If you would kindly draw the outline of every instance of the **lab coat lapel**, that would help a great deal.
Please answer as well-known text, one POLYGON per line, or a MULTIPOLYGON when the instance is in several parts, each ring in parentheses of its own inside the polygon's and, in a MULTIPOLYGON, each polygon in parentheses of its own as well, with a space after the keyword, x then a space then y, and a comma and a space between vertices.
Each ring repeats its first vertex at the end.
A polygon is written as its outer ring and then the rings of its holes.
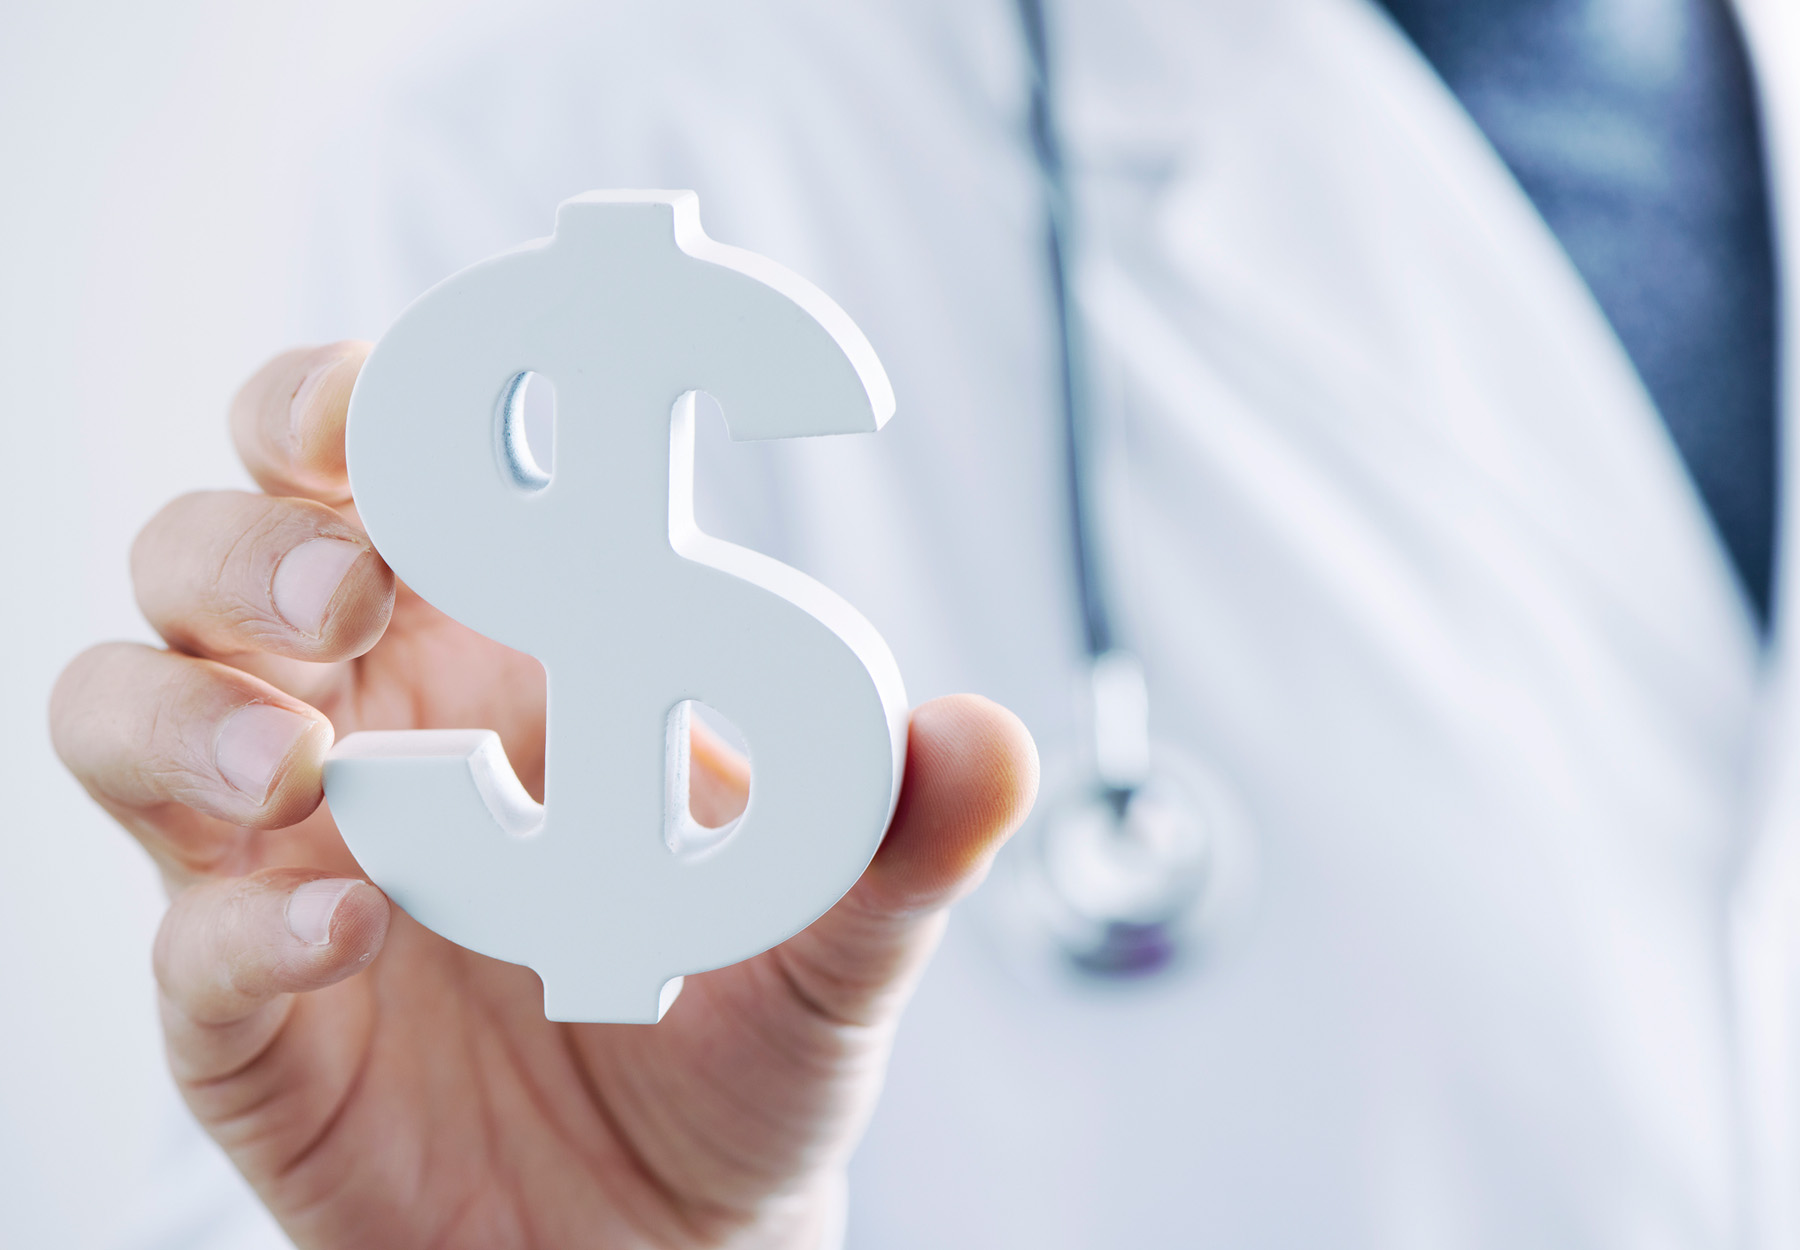
MULTIPOLYGON (((1620 702, 1646 690, 1715 743, 1735 735, 1757 650, 1748 611, 1696 491, 1627 356, 1573 266, 1491 146, 1408 41, 1369 0, 1257 0, 1215 14, 1214 55, 1184 99, 1175 90, 1161 116, 1141 107, 1143 127, 1181 138, 1160 197, 1158 249, 1174 279, 1160 292, 1156 273, 1110 261, 1143 245, 1109 237, 1083 272, 1083 296, 1106 348, 1144 378, 1169 377, 1181 352, 1153 349, 1158 324, 1181 328, 1166 339, 1216 344, 1227 389, 1252 397, 1240 430, 1231 428, 1222 401, 1194 429, 1220 461, 1247 465, 1244 439, 1263 446, 1268 463, 1318 461, 1321 449, 1429 524, 1486 516, 1489 535, 1458 534, 1456 559, 1520 575, 1511 602, 1550 664, 1586 686, 1596 727, 1620 720, 1620 702), (1281 385, 1246 377, 1237 362, 1260 351, 1281 385), (1480 492, 1466 509, 1440 497, 1452 483, 1480 492)), ((1457 626, 1424 607, 1409 638, 1387 617, 1367 621, 1372 645, 1395 651, 1395 670, 1441 688, 1445 683, 1408 660, 1431 647, 1455 651, 1457 626)), ((1077 146, 1103 149, 1109 140, 1084 115, 1074 92, 1077 146)), ((1655 755, 1621 747, 1622 767, 1655 769, 1655 755)), ((1381 609, 1381 595, 1350 590, 1346 610, 1381 609)), ((1197 395, 1218 363, 1189 356, 1197 395)), ((1247 488, 1273 497, 1294 487, 1270 480, 1247 488)), ((1676 727, 1657 749, 1689 750, 1676 727)), ((1378 541, 1409 542, 1400 529, 1378 541)))
MULTIPOLYGON (((1746 603, 1680 458, 1622 348, 1567 257, 1483 135, 1406 40, 1368 0, 1228 0, 1210 7, 1204 62, 1181 81, 1142 45, 1113 71, 1142 94, 1070 91, 1068 116, 1084 178, 1088 249, 1079 302, 1120 376, 1128 427, 1160 460, 1135 466, 1134 528, 1245 552, 1229 570, 1296 593, 1242 596, 1303 619, 1285 637, 1329 641, 1330 677, 1368 674, 1392 739, 1423 763, 1440 749, 1466 783, 1459 799, 1503 814, 1492 834, 1540 855, 1569 889, 1571 983, 1605 1004, 1549 1023, 1604 1076, 1603 1129, 1629 1135, 1638 1160, 1618 1175, 1668 1195, 1679 1228, 1707 1229, 1709 1244, 1732 1244, 1739 1226, 1743 1098, 1732 1088, 1738 1035, 1730 1026, 1726 914, 1747 818, 1741 807, 1757 697, 1758 651, 1746 603), (1188 508, 1165 464, 1181 470, 1203 501, 1188 508), (1140 150, 1114 172, 1095 164, 1135 140, 1140 150)), ((1298 782, 1277 719, 1260 715, 1261 688, 1219 680, 1205 713, 1232 727, 1237 769, 1254 795, 1271 796, 1298 782)), ((1242 628, 1214 630, 1209 664, 1256 673, 1297 708, 1325 701, 1282 686, 1281 661, 1242 628)), ((1231 599, 1233 581, 1196 575, 1178 605, 1231 599)), ((1137 570, 1138 601, 1155 605, 1167 568, 1137 570)), ((1066 43, 1081 50, 1105 45, 1103 29, 1066 43)), ((1194 624, 1161 644, 1193 647, 1194 624)))
MULTIPOLYGON (((1314 10, 1313 31, 1337 19, 1344 37, 1334 47, 1366 56, 1368 85, 1390 106, 1395 125, 1393 185, 1409 176, 1460 191, 1468 273, 1448 277, 1481 283, 1490 321, 1472 332, 1487 337, 1489 358, 1511 357, 1510 367, 1544 381, 1537 393, 1514 392, 1520 402, 1483 403, 1475 394, 1456 396, 1457 381, 1438 378, 1439 394, 1459 399, 1434 410, 1452 440, 1555 535, 1557 543, 1678 654, 1698 663, 1697 675, 1741 674, 1753 644, 1747 612, 1722 545, 1641 380, 1584 281, 1485 136, 1404 35, 1372 4, 1345 5, 1329 0, 1294 0, 1295 11, 1314 10)), ((1404 262, 1410 239, 1430 237, 1427 225, 1402 220, 1385 244, 1404 262)), ((1458 372, 1469 367, 1452 349, 1439 357, 1458 372)), ((1421 252, 1419 260, 1437 264, 1445 258, 1421 252)))
POLYGON ((1789 0, 1738 0, 1737 6, 1757 75, 1781 270, 1781 479, 1772 655, 1759 745, 1757 833, 1746 854, 1733 915, 1733 927, 1749 1226, 1746 1244, 1770 1247, 1800 1245, 1800 673, 1795 664, 1800 625, 1787 591, 1800 571, 1800 511, 1789 505, 1800 482, 1800 394, 1794 385, 1793 363, 1800 358, 1800 318, 1794 315, 1791 293, 1800 287, 1800 107, 1800 14, 1789 0))
MULTIPOLYGON (((1413 48, 1373 5, 1289 0, 1294 31, 1322 67, 1331 55, 1358 60, 1370 91, 1384 98, 1394 130, 1369 181, 1401 189, 1383 248, 1403 271, 1411 260, 1461 286, 1491 317, 1482 331, 1452 326, 1442 357, 1451 373, 1420 373, 1422 391, 1447 399, 1433 410, 1448 446, 1549 539, 1536 550, 1547 563, 1566 561, 1575 577, 1537 576, 1530 581, 1565 614, 1554 637, 1572 680, 1596 679, 1593 731, 1613 737, 1622 778, 1652 792, 1660 763, 1677 760, 1695 773, 1696 837, 1727 841, 1692 861, 1708 874, 1693 890, 1713 889, 1710 866, 1718 864, 1721 913, 1749 838, 1732 843, 1733 829, 1754 828, 1749 809, 1708 811, 1707 803, 1729 802, 1730 779, 1751 742, 1757 660, 1750 617, 1725 553, 1667 431, 1621 345, 1573 266, 1490 145, 1413 48), (1602 683, 1597 674, 1614 667, 1606 647, 1647 644, 1646 652, 1602 683), (1664 716, 1637 720, 1621 710, 1640 697, 1664 716), (1442 250, 1450 226, 1464 230, 1467 251, 1442 250), (1442 220, 1408 219, 1409 205, 1434 205, 1442 220), (1683 752, 1705 752, 1711 762, 1686 764, 1683 752)), ((1736 1041, 1745 1048, 1736 1116, 1750 1229, 1768 1245, 1800 1245, 1800 832, 1800 679, 1783 681, 1779 786, 1772 791, 1770 834, 1757 842, 1734 967, 1720 978, 1741 987, 1736 1041)), ((1786 0, 1746 0, 1746 19, 1766 93, 1779 233, 1796 239, 1800 120, 1800 23, 1786 0)), ((1684 1107, 1686 1092, 1669 1089, 1660 1110, 1643 1110, 1676 1159, 1682 1125, 1707 1123, 1705 1106, 1684 1107)), ((1788 490, 1797 478, 1791 386, 1783 411, 1788 490)), ((1786 317, 1785 361, 1800 347, 1800 319, 1786 317)), ((1783 655, 1793 655, 1793 613, 1782 613, 1783 655)), ((1696 1146, 1692 1175, 1704 1175, 1712 1155, 1696 1146)), ((1793 509, 1783 509, 1791 538, 1780 546, 1791 572, 1793 509)), ((1792 290, 1796 248, 1779 250, 1792 290)), ((1691 1073, 1692 1097, 1702 1098, 1704 1074, 1691 1073)))
MULTIPOLYGON (((1083 300, 1102 342, 1154 412, 1167 412, 1273 556, 1314 576, 1333 629, 1381 669, 1387 691, 1426 718, 1521 789, 1549 796, 1537 812, 1566 830, 1593 875, 1588 902, 1633 916, 1630 938, 1700 967, 1674 990, 1696 1002, 1727 981, 1723 915, 1744 824, 1739 804, 1757 684, 1757 646, 1747 606, 1682 461, 1619 342, 1571 263, 1491 146, 1403 35, 1363 0, 1261 0, 1235 6, 1214 33, 1237 54, 1210 62, 1159 205, 1154 265, 1130 260, 1147 245, 1096 211, 1106 242, 1083 272, 1083 300)), ((1621 1070, 1611 1073, 1632 1132, 1709 1228, 1733 1227, 1738 1129, 1729 1085, 1733 1037, 1721 1019, 1688 1018, 1682 1045, 1632 1046, 1629 1023, 1593 1044, 1621 1070)), ((1627 974, 1656 960, 1641 948, 1616 952, 1618 1021, 1656 1020, 1672 1000, 1666 982, 1627 974)), ((1587 959, 1606 967, 1615 932, 1596 925, 1587 959)), ((1078 126, 1086 151, 1105 146, 1078 126)))

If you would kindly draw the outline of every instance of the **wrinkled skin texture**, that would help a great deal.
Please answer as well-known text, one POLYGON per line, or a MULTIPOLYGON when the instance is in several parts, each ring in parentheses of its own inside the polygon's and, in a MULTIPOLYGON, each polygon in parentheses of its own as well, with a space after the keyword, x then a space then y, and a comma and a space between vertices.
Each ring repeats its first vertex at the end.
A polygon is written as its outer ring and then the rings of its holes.
MULTIPOLYGON (((895 1021, 939 934, 947 905, 974 885, 1032 802, 1038 765, 1029 737, 1011 714, 973 696, 937 700, 914 711, 905 788, 891 830, 863 879, 827 915, 781 946, 730 968, 695 976, 659 1026, 548 1023, 535 974, 464 950, 421 928, 361 877, 321 802, 321 762, 333 736, 369 728, 494 727, 526 786, 541 797, 545 684, 537 663, 462 628, 399 586, 359 529, 344 470, 343 427, 348 395, 367 346, 345 343, 278 356, 249 382, 232 407, 237 448, 265 494, 211 493, 175 500, 139 536, 131 563, 140 604, 169 649, 110 643, 81 654, 58 681, 50 716, 58 752, 89 791, 156 859, 173 899, 154 951, 170 1069, 191 1108, 301 1247, 816 1247, 851 1151, 877 1095, 895 1021), (319 537, 356 545, 313 547, 317 560, 283 558, 319 537)), ((691 803, 702 822, 717 825, 741 810, 749 783, 744 761, 697 730, 691 803)))

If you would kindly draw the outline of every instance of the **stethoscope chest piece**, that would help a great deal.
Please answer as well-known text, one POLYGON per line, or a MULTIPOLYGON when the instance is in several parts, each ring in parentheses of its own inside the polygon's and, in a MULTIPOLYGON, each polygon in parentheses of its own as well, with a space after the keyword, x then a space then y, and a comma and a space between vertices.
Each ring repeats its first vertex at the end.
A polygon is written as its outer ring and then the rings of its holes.
POLYGON ((1089 766, 1046 769, 1048 787, 1024 828, 1002 854, 981 903, 991 934, 1029 980, 1085 984, 1175 981, 1185 972, 1213 963, 1245 929, 1256 891, 1257 867, 1249 819, 1236 794, 1218 773, 1178 749, 1156 744, 1147 775, 1129 790, 1105 784, 1089 766))
POLYGON ((1174 959, 1181 922, 1204 897, 1212 865, 1210 823, 1179 784, 1160 774, 1134 790, 1109 790, 1096 785, 1076 788, 1053 804, 1023 846, 1035 862, 1029 865, 1027 888, 1035 888, 1037 910, 1073 965, 1085 972, 1105 976, 1130 976, 1157 971, 1174 959))

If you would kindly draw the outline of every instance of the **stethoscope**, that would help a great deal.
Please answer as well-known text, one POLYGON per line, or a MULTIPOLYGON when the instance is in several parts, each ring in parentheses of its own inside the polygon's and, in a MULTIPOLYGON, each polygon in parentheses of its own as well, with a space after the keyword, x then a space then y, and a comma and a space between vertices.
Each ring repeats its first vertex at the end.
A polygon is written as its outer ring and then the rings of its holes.
POLYGON ((1118 632, 1097 498, 1103 415, 1095 404, 1087 341, 1071 287, 1072 199, 1053 103, 1043 0, 1016 0, 1031 69, 1030 136, 1044 195, 1047 260, 1059 341, 1059 383, 1073 571, 1086 659, 1082 694, 1087 728, 1079 759, 1048 775, 1044 798, 1006 857, 1010 906, 1025 927, 1048 939, 1053 956, 1066 970, 1107 979, 1139 977, 1189 963, 1238 892, 1245 874, 1245 821, 1232 792, 1215 771, 1150 734, 1148 693, 1142 663, 1118 632))

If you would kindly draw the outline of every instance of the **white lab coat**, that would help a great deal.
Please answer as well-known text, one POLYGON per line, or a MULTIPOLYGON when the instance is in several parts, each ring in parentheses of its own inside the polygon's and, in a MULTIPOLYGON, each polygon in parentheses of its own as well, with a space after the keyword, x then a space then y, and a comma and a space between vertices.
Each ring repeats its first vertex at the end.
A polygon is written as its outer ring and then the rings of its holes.
MULTIPOLYGON (((1067 0, 1052 5, 1065 122, 1087 241, 1077 284, 1122 431, 1109 502, 1126 622, 1147 666, 1157 735, 1211 759, 1232 782, 1257 834, 1256 897, 1207 960, 1157 983, 1100 989, 1020 974, 1002 916, 978 897, 959 916, 900 1034, 887 1092, 852 1172, 852 1247, 1425 1247, 1794 1245, 1800 1238, 1800 752, 1787 617, 1767 664, 1723 549, 1639 380, 1582 283, 1499 159, 1423 61, 1367 0, 1067 0)), ((1038 188, 1024 137, 1025 65, 1009 0, 909 0, 873 6, 674 0, 532 11, 427 57, 356 114, 321 215, 316 336, 376 335, 405 301, 454 268, 547 230, 557 201, 592 186, 694 186, 712 236, 772 255, 829 291, 868 332, 893 377, 900 413, 879 437, 703 451, 701 521, 808 569, 863 609, 892 643, 914 697, 978 689, 1019 710, 1053 762, 1075 752, 1079 663, 1038 188)), ((1800 20, 1782 0, 1744 0, 1765 102, 1781 237, 1795 237, 1800 137, 1800 20)), ((1624 1, 1620 37, 1657 39, 1624 1)))

